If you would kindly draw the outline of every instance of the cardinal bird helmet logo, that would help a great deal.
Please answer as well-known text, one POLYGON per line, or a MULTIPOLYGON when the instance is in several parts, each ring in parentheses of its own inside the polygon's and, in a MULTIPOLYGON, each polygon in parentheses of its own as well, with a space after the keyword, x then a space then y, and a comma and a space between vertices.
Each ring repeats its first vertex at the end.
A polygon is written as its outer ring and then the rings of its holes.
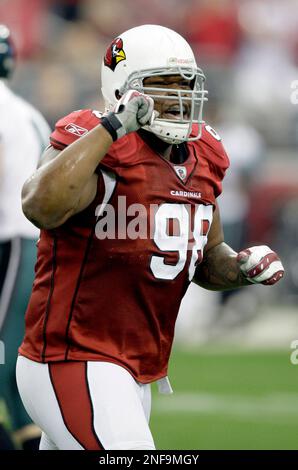
POLYGON ((111 44, 108 48, 106 54, 104 58, 104 65, 108 67, 113 71, 114 71, 118 63, 124 60, 126 60, 126 55, 123 49, 123 42, 121 38, 115 38, 111 44))

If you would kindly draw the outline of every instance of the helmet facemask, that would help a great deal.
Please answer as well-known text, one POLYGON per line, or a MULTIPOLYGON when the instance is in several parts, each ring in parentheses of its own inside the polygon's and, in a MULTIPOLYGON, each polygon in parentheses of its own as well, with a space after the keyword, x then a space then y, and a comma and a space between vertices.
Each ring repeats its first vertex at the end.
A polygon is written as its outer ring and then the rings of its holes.
POLYGON ((175 117, 166 117, 158 116, 154 119, 153 123, 144 127, 144 129, 153 133, 166 142, 170 144, 178 144, 185 141, 193 141, 197 140, 201 137, 203 120, 202 115, 204 101, 207 101, 207 90, 204 89, 205 77, 201 69, 194 67, 182 67, 178 66, 159 69, 144 69, 130 74, 124 84, 119 91, 122 96, 127 90, 133 89, 149 95, 156 101, 163 101, 169 109, 172 105, 176 108, 175 117), (145 78, 161 76, 174 76, 180 75, 182 79, 187 80, 193 85, 190 89, 158 86, 144 85, 145 78))

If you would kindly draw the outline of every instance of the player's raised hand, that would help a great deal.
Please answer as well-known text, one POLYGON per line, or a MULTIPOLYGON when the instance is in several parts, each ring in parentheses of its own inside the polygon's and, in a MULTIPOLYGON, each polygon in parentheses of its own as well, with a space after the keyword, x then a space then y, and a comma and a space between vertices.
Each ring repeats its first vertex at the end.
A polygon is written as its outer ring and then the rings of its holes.
POLYGON ((111 135, 114 141, 122 137, 126 134, 136 131, 146 124, 151 124, 155 116, 153 99, 149 96, 134 90, 129 90, 120 98, 114 110, 102 118, 101 123, 111 135))
POLYGON ((244 277, 253 283, 260 283, 266 285, 272 285, 279 281, 284 276, 284 268, 278 255, 267 246, 254 246, 238 253, 237 260, 244 277))

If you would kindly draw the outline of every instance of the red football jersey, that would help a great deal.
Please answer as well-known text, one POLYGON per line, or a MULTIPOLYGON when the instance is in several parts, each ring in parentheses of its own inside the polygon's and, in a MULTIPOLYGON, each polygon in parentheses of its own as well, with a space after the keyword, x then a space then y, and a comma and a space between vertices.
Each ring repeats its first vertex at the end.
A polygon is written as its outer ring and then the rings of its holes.
MULTIPOLYGON (((125 367, 139 382, 146 383, 165 377, 173 339, 175 322, 181 301, 193 276, 195 268, 201 260, 211 222, 216 197, 221 193, 221 181, 228 166, 228 159, 221 143, 212 129, 206 126, 200 140, 188 143, 189 157, 181 166, 185 168, 180 176, 174 165, 153 151, 136 132, 123 137, 112 145, 98 167, 98 190, 94 201, 84 210, 56 229, 41 231, 33 290, 26 314, 26 334, 19 353, 35 361, 43 362, 81 360, 109 361, 125 367)), ((51 137, 51 144, 59 150, 70 144, 100 123, 100 114, 91 110, 82 110, 74 112, 58 121, 51 137)))

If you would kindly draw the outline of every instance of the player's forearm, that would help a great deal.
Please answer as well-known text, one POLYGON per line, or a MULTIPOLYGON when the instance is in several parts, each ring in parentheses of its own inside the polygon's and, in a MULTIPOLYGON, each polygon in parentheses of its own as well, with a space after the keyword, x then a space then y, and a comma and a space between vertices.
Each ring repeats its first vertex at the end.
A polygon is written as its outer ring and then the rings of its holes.
POLYGON ((237 261, 237 253, 225 243, 220 243, 208 251, 204 256, 203 262, 197 267, 193 281, 205 289, 219 291, 233 289, 249 285, 251 284, 243 275, 240 269, 239 264, 237 261))
POLYGON ((59 220, 65 216, 71 214, 75 209, 95 172, 98 165, 107 152, 112 143, 112 139, 109 133, 101 126, 97 126, 87 134, 70 145, 49 161, 40 167, 24 185, 22 194, 23 202, 23 209, 28 218, 34 223, 42 228, 46 228, 47 225, 51 226, 53 221, 59 220))

